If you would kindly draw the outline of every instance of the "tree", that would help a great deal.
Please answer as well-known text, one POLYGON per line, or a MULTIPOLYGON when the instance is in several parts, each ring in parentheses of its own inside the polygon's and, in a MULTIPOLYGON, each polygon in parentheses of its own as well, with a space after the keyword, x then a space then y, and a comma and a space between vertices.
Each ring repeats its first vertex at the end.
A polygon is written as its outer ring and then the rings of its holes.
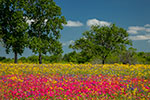
POLYGON ((18 62, 21 63, 27 63, 27 58, 26 57, 22 57, 18 59, 18 62))
POLYGON ((131 47, 129 48, 127 49, 129 50, 124 50, 120 52, 119 56, 120 60, 121 63, 126 64, 136 64, 137 62, 137 58, 136 49, 131 47))
POLYGON ((17 63, 17 54, 22 54, 26 45, 25 46, 26 38, 26 33, 25 35, 28 25, 25 20, 24 17, 24 13, 23 6, 25 5, 24 0, 0 0, 0 13, 1 11, 0 18, 0 39, 1 37, 0 41, 3 42, 3 45, 6 49, 6 53, 9 53, 11 50, 14 54, 14 58, 15 58, 14 62, 17 63))
POLYGON ((6 57, 0 57, 0 61, 2 61, 6 59, 6 57))
POLYGON ((77 59, 78 54, 74 51, 69 53, 68 53, 63 56, 63 60, 67 62, 71 62, 76 63, 78 62, 77 59))
POLYGON ((81 63, 85 63, 90 61, 90 57, 86 54, 83 53, 85 52, 79 52, 73 51, 69 53, 68 53, 63 56, 63 60, 66 62, 71 62, 80 64, 81 63))
POLYGON ((81 50, 81 52, 85 52, 83 53, 87 54, 92 57, 93 56, 98 56, 98 57, 100 56, 102 60, 102 64, 104 64, 106 59, 111 53, 116 52, 122 49, 124 49, 127 44, 131 44, 131 43, 128 39, 128 33, 122 28, 118 28, 120 27, 115 26, 115 24, 113 24, 109 26, 102 26, 102 27, 98 25, 92 26, 90 31, 87 31, 83 33, 83 37, 81 37, 78 41, 77 39, 73 45, 70 45, 70 47, 77 50, 81 50))
POLYGON ((34 55, 27 57, 27 62, 30 63, 38 63, 38 56, 34 55))
POLYGON ((138 58, 138 62, 141 64, 150 64, 150 52, 138 52, 137 54, 138 58))
POLYGON ((26 19, 31 22, 31 24, 29 28, 29 47, 34 53, 39 54, 39 61, 40 65, 42 62, 42 54, 46 54, 48 52, 52 55, 57 53, 61 54, 63 52, 62 49, 62 45, 59 41, 60 35, 60 30, 64 29, 63 28, 63 24, 66 24, 66 20, 65 20, 64 16, 61 16, 61 8, 55 4, 56 3, 52 0, 27 0, 28 7, 27 5, 26 9, 27 9, 26 15, 27 13, 26 19))

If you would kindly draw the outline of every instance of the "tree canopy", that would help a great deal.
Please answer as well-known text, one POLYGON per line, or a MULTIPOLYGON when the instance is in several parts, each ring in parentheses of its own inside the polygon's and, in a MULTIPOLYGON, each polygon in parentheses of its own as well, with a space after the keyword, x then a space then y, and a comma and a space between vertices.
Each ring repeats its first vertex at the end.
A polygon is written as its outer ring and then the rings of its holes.
POLYGON ((56 4, 53 0, 27 0, 27 4, 28 4, 26 8, 26 19, 31 22, 29 28, 29 38, 28 36, 29 43, 29 47, 34 53, 38 53, 39 55, 39 62, 41 65, 42 61, 42 54, 46 54, 48 52, 51 54, 61 54, 62 52, 62 46, 60 42, 59 43, 60 34, 60 30, 64 29, 63 28, 63 24, 67 23, 66 22, 65 18, 61 14, 61 8, 58 6, 56 4))
POLYGON ((22 54, 24 50, 26 42, 26 32, 28 25, 25 20, 24 17, 24 12, 23 8, 22 8, 25 4, 24 0, 20 1, 21 0, 0 0, 0 13, 1 11, 0 18, 0 36, 1 40, 0 41, 3 42, 3 46, 6 48, 6 52, 9 53, 11 50, 14 53, 15 57, 15 63, 17 63, 17 54, 22 54))
POLYGON ((103 65, 104 64, 106 59, 111 53, 119 51, 122 49, 124 49, 126 45, 131 45, 131 41, 129 41, 128 36, 128 34, 126 30, 122 28, 117 27, 115 24, 113 24, 109 26, 102 26, 102 27, 98 25, 92 26, 91 25, 91 30, 87 31, 83 33, 83 37, 79 38, 81 39, 76 40, 74 44, 69 47, 72 48, 76 50, 79 50, 92 57, 93 56, 100 56, 102 60, 103 65))

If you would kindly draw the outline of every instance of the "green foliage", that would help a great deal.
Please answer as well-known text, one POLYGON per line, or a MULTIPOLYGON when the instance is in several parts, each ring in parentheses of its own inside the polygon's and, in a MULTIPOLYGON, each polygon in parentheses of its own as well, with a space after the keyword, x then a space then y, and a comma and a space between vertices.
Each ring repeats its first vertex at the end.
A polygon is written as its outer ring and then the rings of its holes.
POLYGON ((81 52, 85 54, 89 57, 97 56, 101 57, 102 61, 103 65, 104 64, 107 57, 111 54, 115 52, 117 52, 124 49, 126 45, 130 45, 131 43, 132 42, 128 40, 128 33, 123 28, 119 28, 113 24, 110 26, 102 26, 102 27, 98 25, 94 26, 92 26, 90 31, 87 31, 83 33, 83 37, 81 37, 78 41, 77 39, 73 45, 69 45, 71 46, 69 47, 77 50, 81 50, 81 52))
POLYGON ((24 18, 24 11, 22 7, 23 7, 24 4, 25 6, 24 0, 20 1, 21 0, 1 0, 0 3, 0 13, 1 11, 0 18, 0 37, 1 37, 0 41, 3 42, 3 46, 6 48, 6 52, 9 53, 11 51, 15 53, 15 62, 17 62, 17 54, 22 54, 26 45, 25 46, 27 38, 26 33, 26 29, 27 31, 28 26, 24 18))
POLYGON ((74 51, 69 53, 68 53, 63 56, 63 60, 66 62, 79 63, 79 64, 89 62, 91 58, 92 57, 87 56, 89 55, 84 54, 84 52, 78 52, 74 51))
MULTIPOLYGON (((125 64, 137 64, 142 61, 139 61, 139 57, 138 56, 135 48, 130 47, 130 48, 122 50, 122 51, 117 52, 110 54, 106 60, 106 63, 109 64, 119 63, 122 64, 120 63, 125 64)), ((99 57, 96 57, 92 59, 91 62, 92 63, 94 64, 97 63, 95 64, 99 63, 101 64, 101 62, 99 61, 103 60, 99 57)))
POLYGON ((38 56, 34 55, 31 56, 30 55, 27 59, 27 62, 30 63, 38 63, 38 56))
POLYGON ((27 4, 28 4, 26 8, 27 13, 26 15, 26 19, 32 21, 30 26, 29 29, 29 38, 28 36, 29 42, 29 47, 35 54, 39 53, 39 63, 43 63, 41 62, 41 58, 42 54, 46 54, 48 52, 51 54, 60 54, 63 52, 62 49, 62 45, 59 41, 60 35, 60 30, 64 29, 63 28, 63 24, 66 24, 66 20, 65 20, 64 16, 61 16, 61 8, 55 4, 56 3, 52 0, 27 0, 27 4))
POLYGON ((0 62, 5 63, 13 63, 14 61, 14 59, 2 57, 0 57, 0 62))
MULTIPOLYGON (((146 52, 148 53, 142 52, 136 52, 136 49, 132 48, 129 48, 129 49, 121 51, 116 53, 111 53, 113 54, 109 55, 105 62, 108 64, 112 64, 116 63, 123 64, 150 64, 150 53, 146 52)), ((87 57, 87 55, 80 53, 82 52, 77 52, 73 51, 73 52, 68 53, 63 56, 63 57, 60 55, 42 56, 43 60, 42 58, 43 63, 47 64, 50 63, 74 63, 78 64, 85 63, 98 64, 102 64, 102 60, 100 56, 94 56, 91 58, 92 57, 87 57)), ((34 55, 33 55, 31 56, 30 56, 26 58, 27 57, 22 57, 18 59, 18 62, 21 63, 36 63, 37 65, 38 61, 38 56, 34 55)), ((14 59, 7 58, 3 57, 0 57, 0 62, 9 63, 10 63, 14 62, 14 59)))
POLYGON ((2 61, 6 59, 6 57, 0 57, 0 61, 2 61))
POLYGON ((137 53, 138 59, 138 63, 143 64, 150 64, 150 52, 145 53, 147 52, 139 52, 137 53))
POLYGON ((131 47, 127 50, 125 50, 121 51, 119 55, 120 61, 121 62, 124 64, 137 64, 138 63, 137 58, 136 49, 135 49, 131 47))
POLYGON ((64 55, 63 59, 65 62, 69 62, 78 63, 77 59, 78 55, 75 51, 68 53, 64 55))
POLYGON ((25 63, 29 62, 28 61, 26 57, 22 57, 18 59, 18 62, 25 63))
MULTIPOLYGON (((62 57, 59 55, 53 55, 49 56, 43 56, 42 59, 43 57, 42 62, 46 64, 51 63, 58 63, 62 61, 62 57)), ((24 57, 19 58, 18 62, 21 63, 34 63, 38 64, 38 56, 37 55, 34 55, 27 57, 28 58, 24 57)))

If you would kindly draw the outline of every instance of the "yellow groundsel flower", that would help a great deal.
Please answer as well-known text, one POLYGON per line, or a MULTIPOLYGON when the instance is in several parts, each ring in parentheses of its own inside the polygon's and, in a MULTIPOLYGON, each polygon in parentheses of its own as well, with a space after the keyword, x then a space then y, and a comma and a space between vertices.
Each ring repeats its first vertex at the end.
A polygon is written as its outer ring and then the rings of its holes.
POLYGON ((143 100, 147 100, 144 98, 140 99, 143 100))
POLYGON ((137 89, 136 87, 133 92, 134 95, 136 95, 137 89))
POLYGON ((24 74, 28 73, 35 74, 57 74, 55 73, 64 74, 87 74, 91 75, 96 74, 100 75, 101 74, 115 75, 119 76, 122 75, 126 75, 124 81, 132 76, 144 77, 148 78, 150 74, 149 68, 150 70, 150 65, 144 65, 140 64, 136 65, 131 65, 125 64, 127 65, 119 64, 107 64, 103 65, 101 64, 97 64, 93 65, 88 63, 89 64, 72 64, 74 63, 66 64, 45 64, 41 65, 37 64, 21 64, 23 63, 16 64, 12 64, 14 63, 9 64, 1 63, 0 68, 0 75, 17 74, 24 74))
POLYGON ((17 78, 18 77, 14 76, 8 79, 16 80, 17 78))
POLYGON ((18 81, 23 82, 23 80, 19 79, 18 80, 18 81))

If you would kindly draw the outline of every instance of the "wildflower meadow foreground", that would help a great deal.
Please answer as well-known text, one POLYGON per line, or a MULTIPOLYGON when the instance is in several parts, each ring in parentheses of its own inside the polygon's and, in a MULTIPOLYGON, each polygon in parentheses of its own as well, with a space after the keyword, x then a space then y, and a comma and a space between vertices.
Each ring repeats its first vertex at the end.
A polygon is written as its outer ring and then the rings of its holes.
POLYGON ((0 63, 0 100, 56 100, 99 100, 97 99, 104 100, 150 100, 150 65, 130 65, 114 64, 106 65, 108 64, 102 65, 80 64, 44 64, 40 65, 36 64, 8 64, 0 63))

